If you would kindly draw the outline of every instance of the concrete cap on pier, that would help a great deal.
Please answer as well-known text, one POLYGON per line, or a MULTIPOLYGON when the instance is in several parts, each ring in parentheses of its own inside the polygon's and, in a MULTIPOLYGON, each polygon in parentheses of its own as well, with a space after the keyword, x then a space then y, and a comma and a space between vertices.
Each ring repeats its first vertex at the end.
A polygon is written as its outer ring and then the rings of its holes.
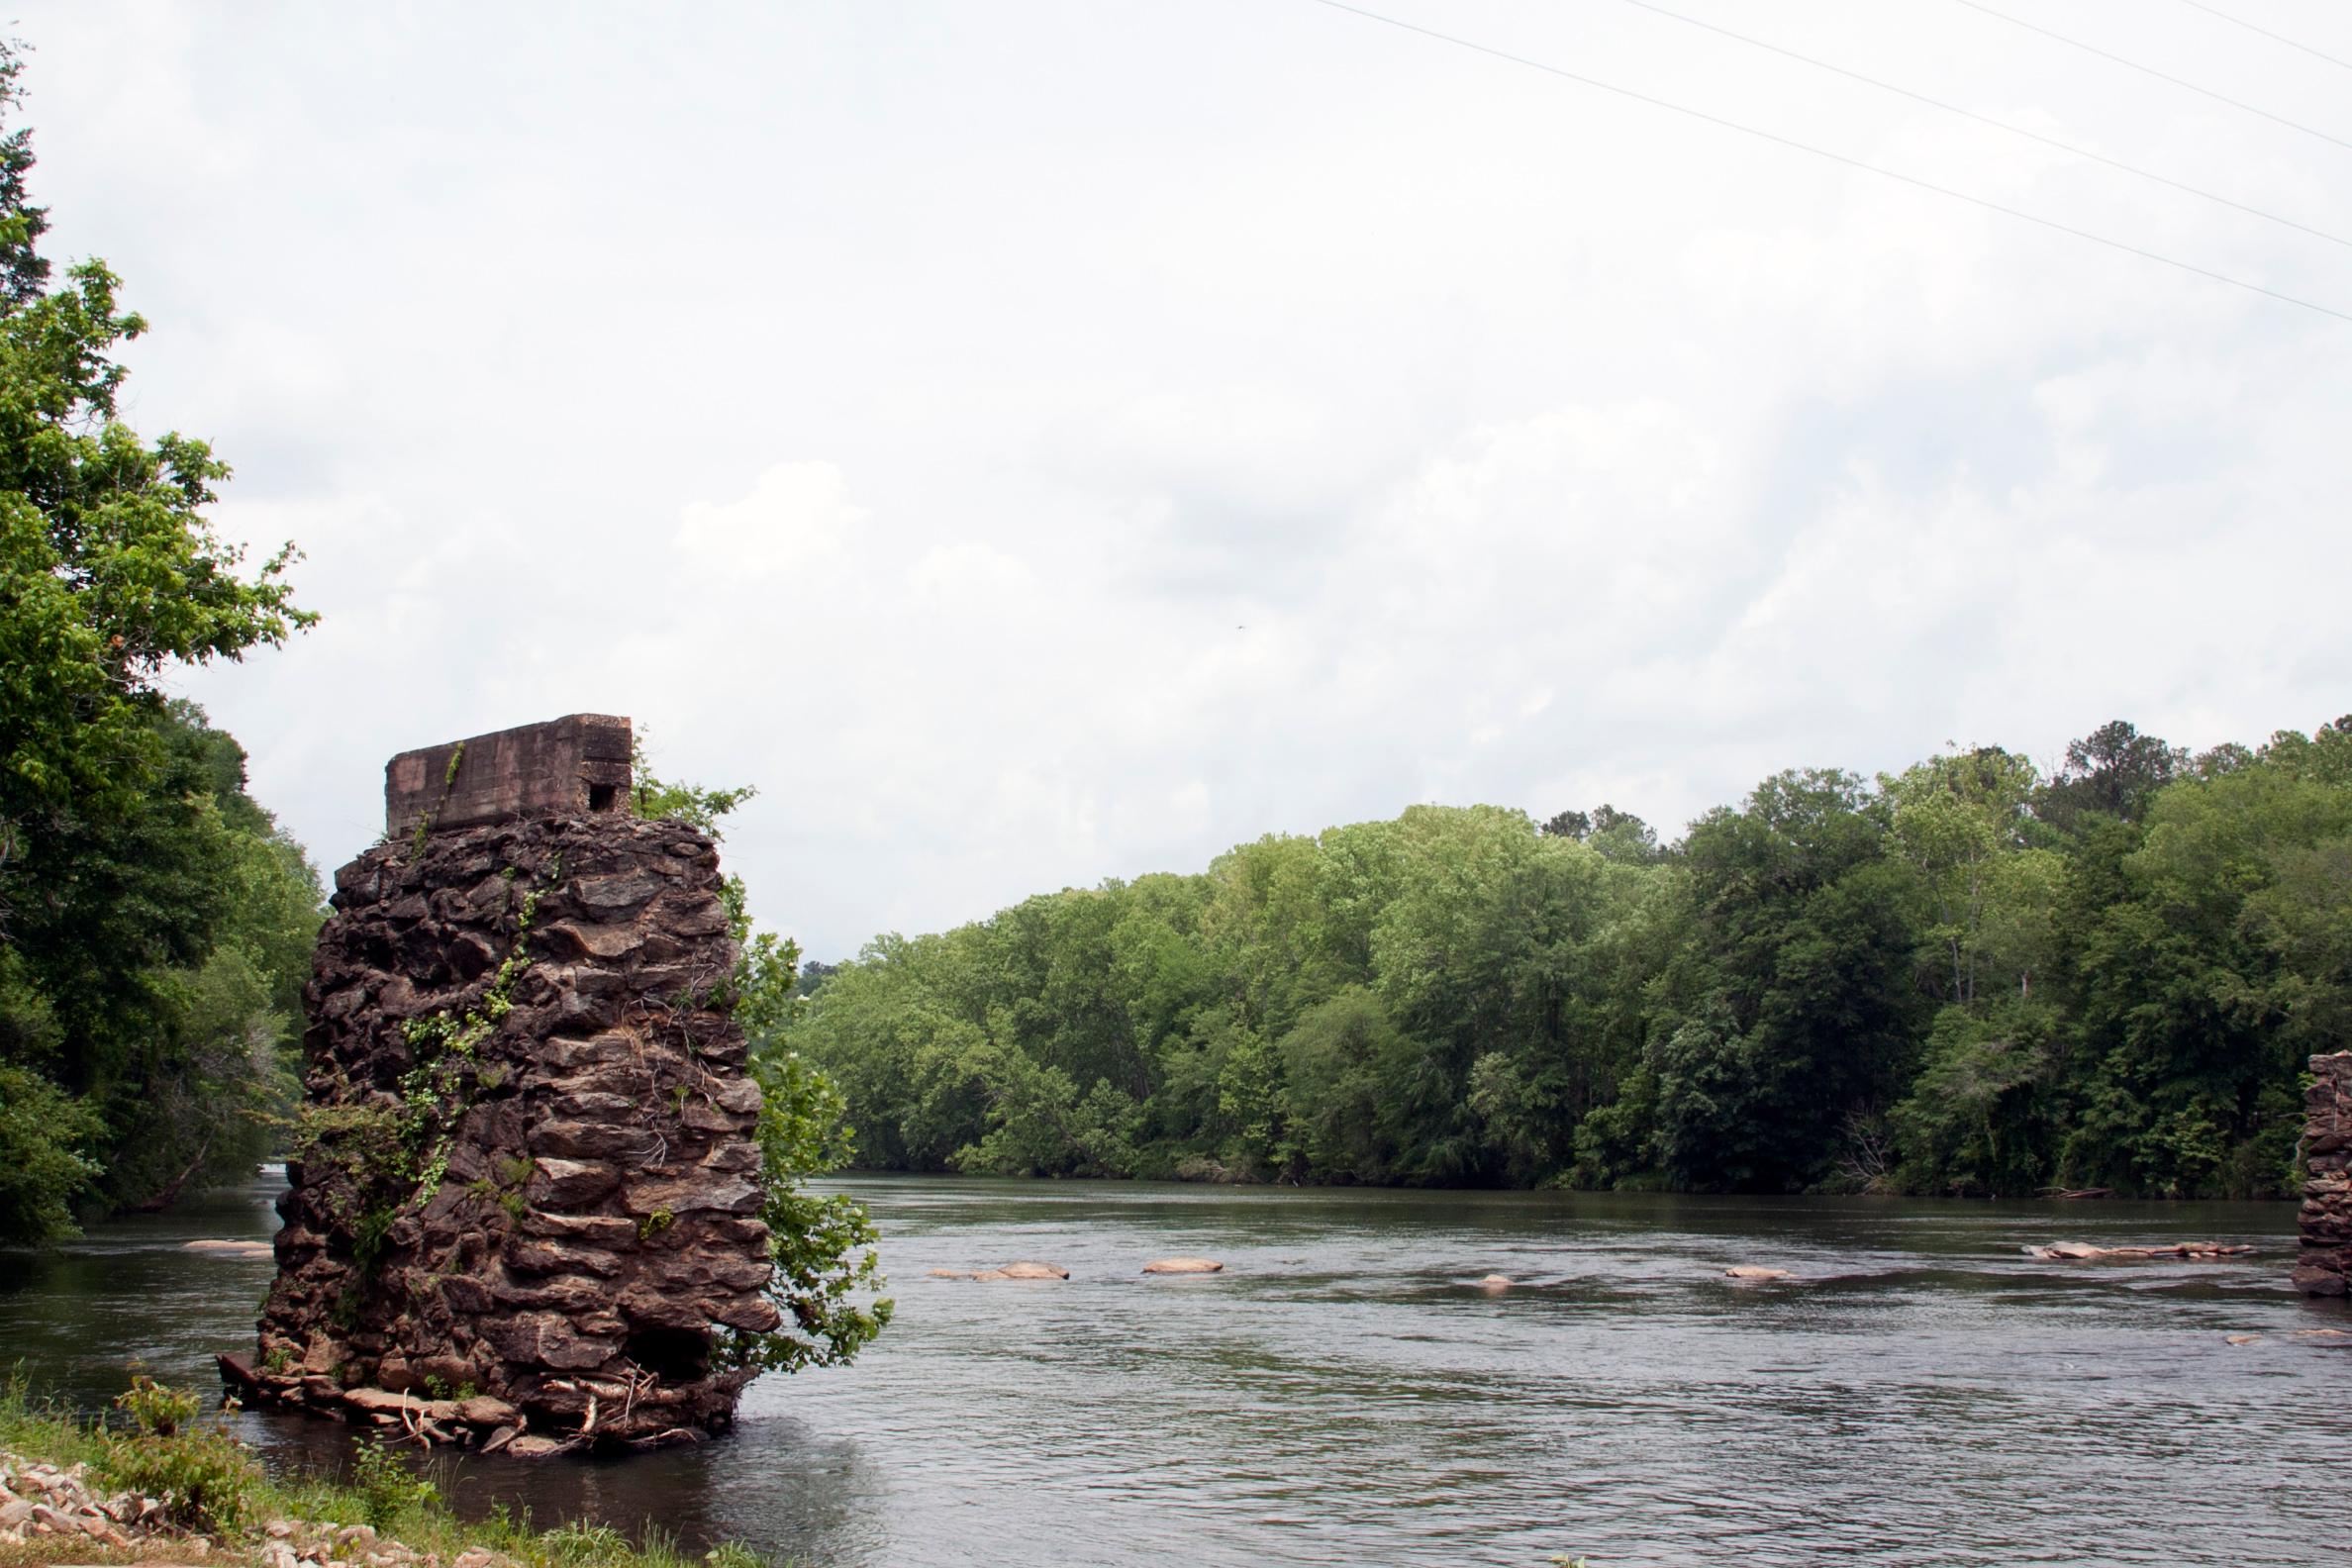
POLYGON ((578 713, 566 717, 399 753, 386 766, 386 832, 395 839, 424 831, 432 834, 516 820, 626 811, 632 782, 632 721, 626 717, 578 713))

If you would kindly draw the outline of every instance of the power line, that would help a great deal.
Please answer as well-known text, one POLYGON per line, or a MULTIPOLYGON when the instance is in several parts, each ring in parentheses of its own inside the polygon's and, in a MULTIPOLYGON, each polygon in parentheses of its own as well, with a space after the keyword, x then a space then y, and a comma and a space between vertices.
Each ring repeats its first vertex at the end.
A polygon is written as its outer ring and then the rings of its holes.
POLYGON ((2352 70, 2352 63, 2287 37, 2263 28, 2198 0, 2182 0, 2182 3, 2232 24, 2345 69, 2352 70))
POLYGON ((1954 0, 1955 3, 2238 109, 2346 148, 2352 148, 2352 142, 2222 94, 2218 92, 2001 11, 1975 0, 1954 0))
POLYGON ((1622 0, 1626 4, 1874 87, 2119 170, 2350 248, 2352 240, 2018 126, 1901 86, 1661 6, 1648 0, 1622 0))
POLYGON ((2038 215, 1704 111, 1336 0, 1310 0, 1323 6, 1730 130, 1966 203, 2349 323, 2351 314, 2038 215))

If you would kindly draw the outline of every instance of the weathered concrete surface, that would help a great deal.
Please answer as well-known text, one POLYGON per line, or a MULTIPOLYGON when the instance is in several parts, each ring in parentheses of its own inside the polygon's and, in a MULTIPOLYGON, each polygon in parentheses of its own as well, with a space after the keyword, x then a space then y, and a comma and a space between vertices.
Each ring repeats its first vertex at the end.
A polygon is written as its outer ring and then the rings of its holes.
POLYGON ((2301 1244, 2292 1282, 2306 1294, 2343 1297, 2352 1283, 2352 1051, 2309 1057, 2308 1064, 2313 1081, 2306 1094, 2306 1123, 2303 1145, 2306 1173, 2300 1219, 2301 1244))
POLYGON ((776 1327, 755 1127, 761 1101, 740 1033, 714 1000, 736 960, 713 841, 687 826, 582 814, 391 840, 340 870, 309 992, 307 1145, 292 1166, 256 1360, 237 1367, 257 1396, 441 1436, 543 1452, 533 1436, 606 1443, 678 1440, 727 1425, 747 1373, 725 1362, 729 1333, 776 1327))
POLYGON ((625 717, 578 714, 559 719, 400 753, 386 767, 386 833, 391 839, 413 838, 422 820, 429 834, 538 817, 592 815, 625 810, 631 784, 632 725, 625 717))

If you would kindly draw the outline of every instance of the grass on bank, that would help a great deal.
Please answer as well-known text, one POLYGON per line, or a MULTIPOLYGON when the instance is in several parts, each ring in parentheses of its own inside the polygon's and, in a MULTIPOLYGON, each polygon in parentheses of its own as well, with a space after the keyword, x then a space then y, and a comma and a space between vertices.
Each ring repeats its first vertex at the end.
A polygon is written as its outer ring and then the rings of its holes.
MULTIPOLYGON (((202 1420, 199 1397, 139 1377, 117 1403, 120 1421, 87 1420, 32 1395, 18 1369, 0 1389, 0 1449, 62 1468, 86 1463, 90 1490, 100 1496, 128 1490, 164 1501, 173 1526, 237 1557, 256 1558, 267 1540, 261 1528, 276 1519, 333 1526, 368 1524, 380 1535, 447 1564, 467 1550, 486 1550, 527 1568, 763 1568, 766 1559, 733 1541, 701 1556, 689 1555, 670 1537, 651 1531, 640 1545, 611 1526, 576 1520, 546 1531, 534 1528, 527 1511, 511 1513, 502 1503, 484 1520, 460 1520, 433 1481, 417 1476, 397 1450, 371 1439, 360 1443, 345 1482, 314 1475, 275 1477, 217 1420, 202 1420)), ((170 1556, 171 1537, 139 1539, 129 1551, 74 1534, 33 1537, 22 1543, 0 1541, 0 1568, 29 1568, 52 1562, 134 1562, 170 1556)))

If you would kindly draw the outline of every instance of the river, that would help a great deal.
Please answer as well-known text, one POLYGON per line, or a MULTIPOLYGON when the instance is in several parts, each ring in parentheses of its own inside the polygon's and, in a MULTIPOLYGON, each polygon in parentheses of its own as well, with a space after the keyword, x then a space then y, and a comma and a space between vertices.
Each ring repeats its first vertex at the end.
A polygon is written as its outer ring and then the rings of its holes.
MULTIPOLYGON (((2312 1564, 2341 1550, 2345 1473, 2338 1416, 2352 1382, 2352 1314, 2286 1289, 2294 1213, 2288 1205, 2043 1204, 1201 1188, 1102 1183, 874 1178, 837 1183, 870 1204, 884 1234, 898 1320, 855 1365, 754 1384, 735 1434, 706 1447, 611 1461, 445 1463, 444 1484, 467 1511, 518 1502, 542 1523, 583 1514, 635 1530, 650 1519, 694 1542, 730 1537, 828 1568, 915 1568, 995 1560, 1082 1564, 1547 1564, 1554 1554, 1588 1555, 1596 1568, 1698 1563, 2312 1564), (2254 1258, 2216 1263, 2042 1263, 2020 1248, 2060 1237, 2122 1243, 2191 1237, 2254 1242, 2254 1258), (966 1283, 927 1275, 1024 1258, 1065 1265, 1069 1281, 966 1283), (1181 1252, 1224 1260, 1213 1277, 1144 1278, 1143 1262, 1181 1252), (1721 1275, 1735 1263, 1791 1269, 1797 1282, 1746 1286, 1721 1275), (1491 1271, 1519 1282, 1500 1295, 1475 1285, 1491 1271)), ((111 1223, 55 1255, 0 1254, 0 1363, 21 1360, 35 1385, 92 1405, 121 1388, 127 1364, 211 1387, 213 1351, 246 1345, 270 1264, 182 1251, 188 1238, 268 1235, 275 1182, 261 1180, 163 1216, 111 1223)), ((299 1416, 245 1414, 243 1429, 275 1460, 339 1461, 345 1429, 299 1416)))

